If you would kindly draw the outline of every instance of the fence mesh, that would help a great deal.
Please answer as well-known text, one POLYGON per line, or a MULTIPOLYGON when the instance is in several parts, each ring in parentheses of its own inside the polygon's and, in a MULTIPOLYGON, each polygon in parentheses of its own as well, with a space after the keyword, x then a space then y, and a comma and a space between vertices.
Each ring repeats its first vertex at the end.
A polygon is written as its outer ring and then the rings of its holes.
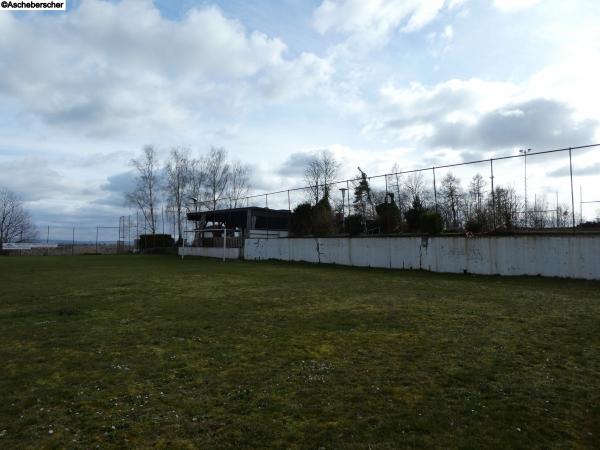
MULTIPOLYGON (((392 197, 402 216, 411 207, 417 196, 424 205, 443 215, 446 230, 461 230, 478 211, 487 210, 492 229, 509 228, 536 230, 571 228, 575 231, 586 230, 586 225, 598 226, 600 222, 600 195, 596 189, 600 180, 600 144, 551 150, 537 152, 524 149, 513 155, 416 169, 399 168, 387 174, 367 175, 372 197, 372 208, 392 197)), ((48 248, 32 249, 29 254, 46 254, 125 253, 135 251, 139 235, 152 234, 152 227, 140 212, 119 217, 113 224, 85 225, 70 225, 54 224, 37 227, 35 241, 48 244, 48 248)), ((332 210, 342 219, 357 212, 355 189, 359 182, 359 176, 331 182, 326 185, 306 186, 271 192, 260 192, 237 199, 223 198, 218 203, 217 208, 240 207, 257 207, 292 211, 302 203, 314 203, 327 191, 332 210)), ((154 232, 172 236, 176 242, 179 237, 177 215, 172 209, 161 207, 156 212, 154 232)), ((184 232, 186 245, 192 245, 193 236, 184 232)), ((182 230, 191 229, 183 214, 182 230)))

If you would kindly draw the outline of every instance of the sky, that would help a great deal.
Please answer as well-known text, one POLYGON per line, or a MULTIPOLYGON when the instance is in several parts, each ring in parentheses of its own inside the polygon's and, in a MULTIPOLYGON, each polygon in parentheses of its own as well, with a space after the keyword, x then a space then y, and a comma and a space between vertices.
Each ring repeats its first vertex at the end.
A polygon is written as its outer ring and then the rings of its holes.
MULTIPOLYGON (((252 166, 252 193, 275 191, 303 185, 302 164, 317 151, 329 149, 342 164, 341 178, 354 177, 359 166, 371 175, 389 172, 394 164, 405 170, 518 153, 519 148, 539 150, 600 143, 600 2, 593 0, 234 0, 223 1, 167 0, 67 0, 67 11, 0 13, 0 185, 21 195, 38 225, 66 226, 116 225, 119 215, 130 214, 122 193, 131 188, 131 159, 139 155, 144 145, 155 145, 163 159, 174 146, 189 148, 196 156, 205 153, 213 146, 225 148, 231 157, 252 166)), ((528 158, 529 195, 570 200, 567 156, 528 158)), ((593 199, 600 175, 600 149, 573 152, 577 203, 580 185, 586 201, 593 199)), ((522 160, 497 163, 496 183, 520 187, 524 181, 522 160)), ((455 170, 464 185, 479 170, 489 169, 472 167, 455 170)))

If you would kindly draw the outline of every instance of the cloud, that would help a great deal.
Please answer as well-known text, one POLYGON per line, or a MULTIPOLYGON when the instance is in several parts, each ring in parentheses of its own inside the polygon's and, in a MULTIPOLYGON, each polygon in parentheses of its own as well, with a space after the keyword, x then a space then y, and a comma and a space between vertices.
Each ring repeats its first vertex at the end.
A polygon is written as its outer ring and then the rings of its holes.
POLYGON ((432 52, 435 56, 445 52, 449 50, 452 41, 454 37, 454 31, 452 25, 446 25, 441 31, 437 32, 432 32, 427 35, 427 39, 429 43, 432 48, 432 52))
POLYGON ((438 125, 430 137, 426 139, 426 143, 439 147, 447 147, 465 149, 495 149, 521 147, 545 149, 582 145, 592 142, 598 122, 590 119, 584 120, 576 120, 573 109, 561 102, 545 99, 534 99, 520 103, 508 104, 500 108, 483 114, 473 123, 459 121, 455 122, 443 122, 438 125))
POLYGON ((268 98, 279 100, 289 99, 297 96, 307 94, 313 91, 319 86, 326 86, 334 71, 330 62, 324 59, 318 57, 311 53, 302 53, 298 58, 292 61, 279 65, 271 70, 259 79, 259 85, 263 94, 268 98), (289 89, 292 85, 295 89, 289 89))
POLYGON ((125 193, 133 191, 135 187, 136 174, 132 171, 127 171, 110 176, 107 178, 106 183, 102 184, 98 193, 98 198, 92 202, 95 204, 118 207, 122 207, 126 205, 125 193))
POLYGON ((133 171, 127 171, 110 176, 107 178, 107 182, 100 186, 102 190, 110 192, 119 192, 121 193, 130 192, 134 189, 135 185, 135 181, 136 175, 133 171))
POLYGON ((468 80, 451 80, 427 87, 419 83, 412 83, 401 89, 388 84, 381 88, 379 98, 371 113, 372 118, 362 130, 366 134, 379 133, 394 141, 411 141, 430 147, 469 151, 471 156, 476 152, 487 152, 518 147, 541 149, 584 145, 594 141, 599 125, 597 120, 584 116, 564 101, 546 98, 527 98, 524 87, 511 83, 500 83, 472 79, 468 80))
POLYGON ((278 169, 278 174, 283 176, 302 177, 305 169, 309 163, 315 158, 317 151, 305 151, 303 152, 296 152, 291 154, 278 169))
MULTIPOLYGON (((600 162, 594 164, 582 167, 573 166, 573 175, 580 176, 600 176, 600 162)), ((563 177, 570 176, 570 166, 564 166, 559 168, 548 173, 547 175, 551 177, 563 177)))
POLYGON ((69 130, 95 137, 113 136, 134 131, 139 132, 161 129, 185 130, 224 117, 236 117, 247 109, 252 99, 260 94, 264 100, 309 93, 321 82, 326 81, 330 71, 325 61, 310 53, 304 53, 298 58, 286 58, 287 47, 283 41, 257 31, 247 32, 239 22, 228 18, 215 5, 191 9, 180 22, 166 19, 150 0, 125 0, 118 2, 88 0, 64 15, 20 15, 3 14, 0 20, 0 68, 3 73, 0 83, 0 98, 15 100, 27 116, 52 127, 69 130))
POLYGON ((413 32, 421 29, 436 19, 446 4, 450 9, 457 6, 456 2, 447 2, 443 0, 372 0, 368 1, 358 0, 324 0, 314 12, 313 17, 313 23, 316 29, 322 34, 332 31, 345 34, 358 34, 364 39, 372 41, 384 41, 394 29, 400 28, 404 32, 413 32))
POLYGON ((49 164, 47 160, 36 157, 27 157, 13 160, 0 164, 0 186, 8 189, 14 192, 25 201, 35 201, 63 193, 68 190, 63 177, 54 169, 49 164))
POLYGON ((493 0, 493 6, 503 12, 512 12, 527 9, 535 5, 541 1, 539 0, 493 0))
POLYGON ((398 88, 388 84, 384 85, 379 91, 379 97, 370 114, 372 117, 362 130, 366 133, 382 133, 396 140, 421 141, 435 133, 435 128, 445 120, 454 121, 462 120, 469 121, 475 121, 482 113, 502 106, 507 98, 515 94, 517 88, 509 83, 486 82, 478 79, 463 80, 453 79, 436 85, 429 88, 418 82, 414 82, 403 88, 398 88))

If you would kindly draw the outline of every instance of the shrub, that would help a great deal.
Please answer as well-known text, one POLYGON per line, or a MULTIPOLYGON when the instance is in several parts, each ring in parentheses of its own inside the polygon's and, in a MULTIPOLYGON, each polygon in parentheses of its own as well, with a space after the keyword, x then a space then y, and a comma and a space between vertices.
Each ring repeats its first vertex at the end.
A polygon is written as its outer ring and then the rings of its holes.
POLYGON ((313 207, 311 216, 312 220, 312 234, 319 235, 330 235, 334 233, 334 217, 333 212, 327 197, 324 197, 313 207))
POLYGON ((472 233, 480 233, 483 229, 483 224, 481 220, 477 220, 476 218, 471 218, 466 222, 465 226, 465 230, 472 233))
POLYGON ((346 217, 345 221, 346 225, 346 231, 351 235, 358 235, 364 232, 364 225, 362 216, 358 214, 354 214, 346 217))
POLYGON ((400 211, 396 204, 392 202, 388 203, 382 203, 376 206, 377 219, 377 223, 382 233, 392 233, 398 231, 401 222, 401 218, 400 211))
POLYGON ((421 215, 420 231, 424 233, 431 234, 436 234, 440 233, 443 229, 443 220, 441 215, 437 213, 433 212, 428 212, 421 215))
POLYGON ((314 234, 315 235, 331 235, 335 232, 334 215, 332 209, 327 198, 322 198, 316 205, 312 206, 308 203, 302 203, 295 208, 291 216, 290 231, 292 235, 301 236, 314 234))
POLYGON ((312 206, 308 203, 302 203, 297 206, 292 213, 290 221, 290 231, 292 235, 300 236, 305 235, 311 234, 312 224, 312 206))
POLYGON ((153 248, 157 248, 174 247, 174 240, 172 236, 167 234, 146 234, 144 235, 140 235, 139 240, 138 246, 140 250, 148 249, 153 248))
POLYGON ((424 214, 425 210, 418 196, 416 196, 412 203, 412 207, 407 211, 405 213, 405 217, 409 231, 415 232, 420 230, 421 224, 421 216, 424 214))

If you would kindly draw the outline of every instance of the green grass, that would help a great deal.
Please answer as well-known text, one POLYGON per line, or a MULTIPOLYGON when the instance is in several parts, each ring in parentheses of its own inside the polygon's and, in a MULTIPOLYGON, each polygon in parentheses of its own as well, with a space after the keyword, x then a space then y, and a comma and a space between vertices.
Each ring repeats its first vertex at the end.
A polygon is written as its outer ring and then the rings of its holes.
POLYGON ((351 448, 454 447, 588 448, 600 446, 600 283, 552 279, 484 277, 278 263, 226 262, 190 258, 183 261, 167 256, 0 257, 0 448, 108 448, 112 447, 215 448, 351 448))

